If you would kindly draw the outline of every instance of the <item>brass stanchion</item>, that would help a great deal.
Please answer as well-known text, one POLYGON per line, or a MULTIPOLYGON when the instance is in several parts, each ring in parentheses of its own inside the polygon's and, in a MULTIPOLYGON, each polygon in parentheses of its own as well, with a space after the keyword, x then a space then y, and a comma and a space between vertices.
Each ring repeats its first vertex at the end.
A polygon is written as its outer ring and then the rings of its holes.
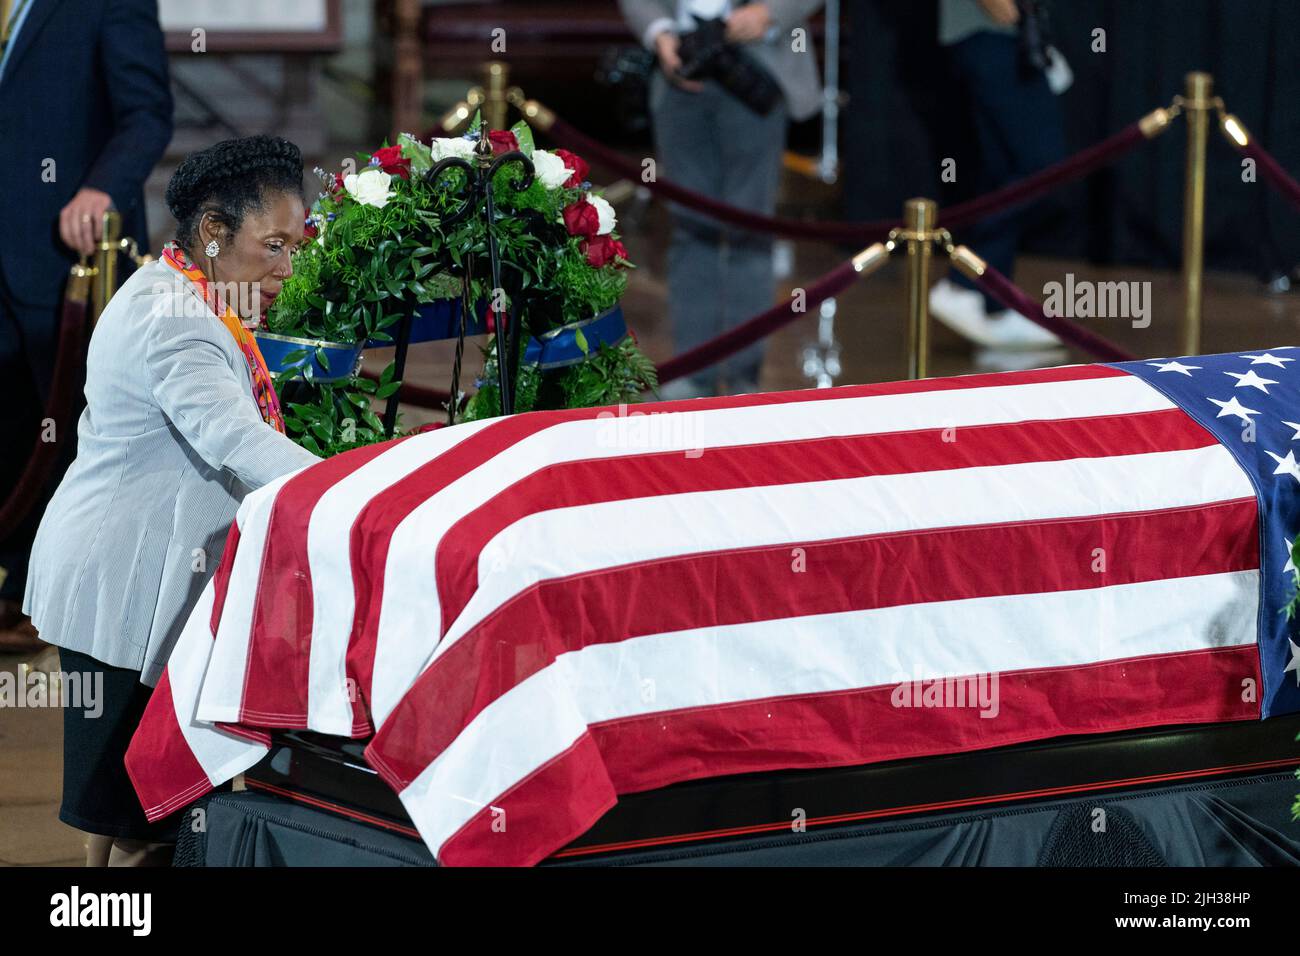
POLYGON ((1185 175, 1182 268, 1184 307, 1180 349, 1182 354, 1194 355, 1199 353, 1201 345, 1204 225, 1206 182, 1207 144, 1211 110, 1216 109, 1216 101, 1212 98, 1213 82, 1211 74, 1193 71, 1186 76, 1186 95, 1179 103, 1185 113, 1188 130, 1185 175))
POLYGON ((891 236, 906 242, 909 331, 908 336, 908 376, 912 379, 925 378, 928 373, 929 341, 929 316, 928 312, 929 270, 933 243, 940 235, 935 229, 937 217, 937 205, 932 199, 914 198, 906 201, 904 211, 904 227, 891 236))
POLYGON ((466 93, 466 98, 456 104, 444 114, 438 125, 445 135, 454 135, 470 121, 477 110, 482 110, 484 118, 490 129, 507 129, 510 106, 523 110, 524 97, 521 88, 509 86, 509 65, 501 61, 487 61, 483 67, 484 81, 482 85, 473 87, 466 93))
POLYGON ((95 268, 87 261, 88 257, 83 255, 80 262, 71 267, 64 294, 64 301, 85 305, 89 303, 96 273, 95 268))
POLYGON ((102 224, 102 233, 95 254, 94 279, 91 318, 92 322, 96 321, 116 289, 117 273, 117 257, 121 247, 121 218, 119 213, 113 210, 104 212, 102 224))
POLYGON ((484 90, 485 96, 484 117, 490 128, 499 130, 507 128, 508 106, 507 98, 508 76, 508 65, 501 61, 489 61, 484 67, 484 90))
POLYGON ((535 99, 524 99, 521 92, 517 96, 513 95, 518 92, 518 88, 512 91, 511 102, 519 109, 528 123, 532 126, 545 132, 552 128, 556 119, 555 113, 535 99))

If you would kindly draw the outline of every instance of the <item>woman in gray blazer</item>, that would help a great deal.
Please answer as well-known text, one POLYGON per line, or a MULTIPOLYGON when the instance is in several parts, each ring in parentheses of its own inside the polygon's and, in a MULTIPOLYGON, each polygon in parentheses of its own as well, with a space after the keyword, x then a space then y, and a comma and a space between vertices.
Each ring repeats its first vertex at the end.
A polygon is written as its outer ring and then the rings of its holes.
POLYGON ((63 821, 90 834, 89 863, 168 862, 177 821, 147 825, 122 763, 125 750, 182 626, 218 561, 238 505, 247 492, 318 460, 285 436, 275 391, 251 331, 292 270, 289 256, 303 237, 302 163, 298 147, 280 138, 257 136, 223 142, 187 158, 176 171, 167 189, 167 202, 178 223, 177 236, 159 259, 137 270, 114 296, 96 325, 88 349, 85 410, 78 424, 78 453, 41 520, 31 557, 24 607, 44 640, 60 647, 61 670, 100 690, 92 706, 65 706, 63 821))

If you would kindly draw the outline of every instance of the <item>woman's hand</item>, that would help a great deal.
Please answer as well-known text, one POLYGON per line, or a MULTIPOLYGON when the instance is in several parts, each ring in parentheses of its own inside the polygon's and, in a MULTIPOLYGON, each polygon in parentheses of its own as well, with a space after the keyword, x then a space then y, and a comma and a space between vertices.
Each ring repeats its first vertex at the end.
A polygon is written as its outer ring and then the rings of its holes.
POLYGON ((726 39, 734 43, 745 43, 761 40, 773 22, 769 7, 764 3, 752 3, 741 7, 730 14, 727 20, 726 31, 726 39))
POLYGON ((703 88, 703 84, 697 81, 689 80, 680 75, 681 61, 678 54, 679 38, 676 34, 668 30, 663 30, 655 36, 655 45, 660 65, 665 75, 673 84, 686 91, 696 93, 700 92, 703 88))
POLYGON ((987 15, 996 23, 1003 26, 1015 25, 1019 21, 1020 15, 1015 0, 978 0, 979 4, 987 15))
POLYGON ((84 255, 92 255, 95 250, 95 243, 102 235, 102 220, 104 213, 112 207, 112 199, 106 192, 83 186, 60 212, 59 229, 61 239, 67 246, 84 255))

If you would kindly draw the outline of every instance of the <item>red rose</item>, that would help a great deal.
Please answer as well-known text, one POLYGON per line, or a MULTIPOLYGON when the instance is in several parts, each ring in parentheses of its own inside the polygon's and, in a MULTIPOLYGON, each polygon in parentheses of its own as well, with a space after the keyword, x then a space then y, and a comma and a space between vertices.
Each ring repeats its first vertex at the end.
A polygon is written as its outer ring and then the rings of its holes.
POLYGON ((600 235, 586 240, 583 244, 583 248, 588 264, 595 268, 600 268, 617 259, 627 260, 628 256, 626 248, 620 241, 612 239, 609 235, 600 235))
POLYGON ((307 222, 304 226, 303 234, 306 239, 316 238, 318 235, 318 230, 316 226, 313 222, 307 222))
POLYGON ((578 156, 571 152, 561 148, 553 151, 573 173, 563 185, 566 188, 579 188, 586 181, 589 171, 589 165, 578 156))
POLYGON ((400 146, 388 146, 375 151, 372 156, 372 164, 377 163, 384 172, 396 175, 404 179, 409 179, 410 160, 402 156, 400 146))
POLYGON ((571 235, 593 238, 597 235, 599 228, 599 215, 595 207, 585 199, 580 199, 561 210, 565 226, 571 235))
POLYGON ((345 188, 344 185, 344 177, 342 173, 336 173, 334 179, 333 192, 336 194, 343 192, 345 188))
POLYGON ((489 138, 494 156, 520 149, 517 139, 513 133, 507 130, 490 130, 489 138))
POLYGON ((422 425, 417 428, 414 433, 419 434, 430 432, 446 426, 447 422, 439 420, 422 425))

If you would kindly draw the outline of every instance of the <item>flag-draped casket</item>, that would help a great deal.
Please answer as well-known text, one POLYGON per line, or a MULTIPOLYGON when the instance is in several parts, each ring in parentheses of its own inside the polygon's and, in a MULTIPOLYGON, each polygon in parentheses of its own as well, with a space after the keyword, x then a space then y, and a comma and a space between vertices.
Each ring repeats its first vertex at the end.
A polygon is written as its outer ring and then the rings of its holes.
POLYGON ((1188 723, 1243 720, 1300 710, 1288 642, 1289 548, 1300 469, 1290 448, 1300 435, 1295 349, 1269 352, 1068 368, 521 415, 441 429, 334 457, 248 495, 217 570, 185 630, 126 758, 148 815, 159 819, 262 758, 269 729, 292 728, 370 739, 365 758, 393 789, 440 862, 534 864, 583 832, 624 794, 691 779, 749 771, 845 766, 1069 735, 1188 723))

